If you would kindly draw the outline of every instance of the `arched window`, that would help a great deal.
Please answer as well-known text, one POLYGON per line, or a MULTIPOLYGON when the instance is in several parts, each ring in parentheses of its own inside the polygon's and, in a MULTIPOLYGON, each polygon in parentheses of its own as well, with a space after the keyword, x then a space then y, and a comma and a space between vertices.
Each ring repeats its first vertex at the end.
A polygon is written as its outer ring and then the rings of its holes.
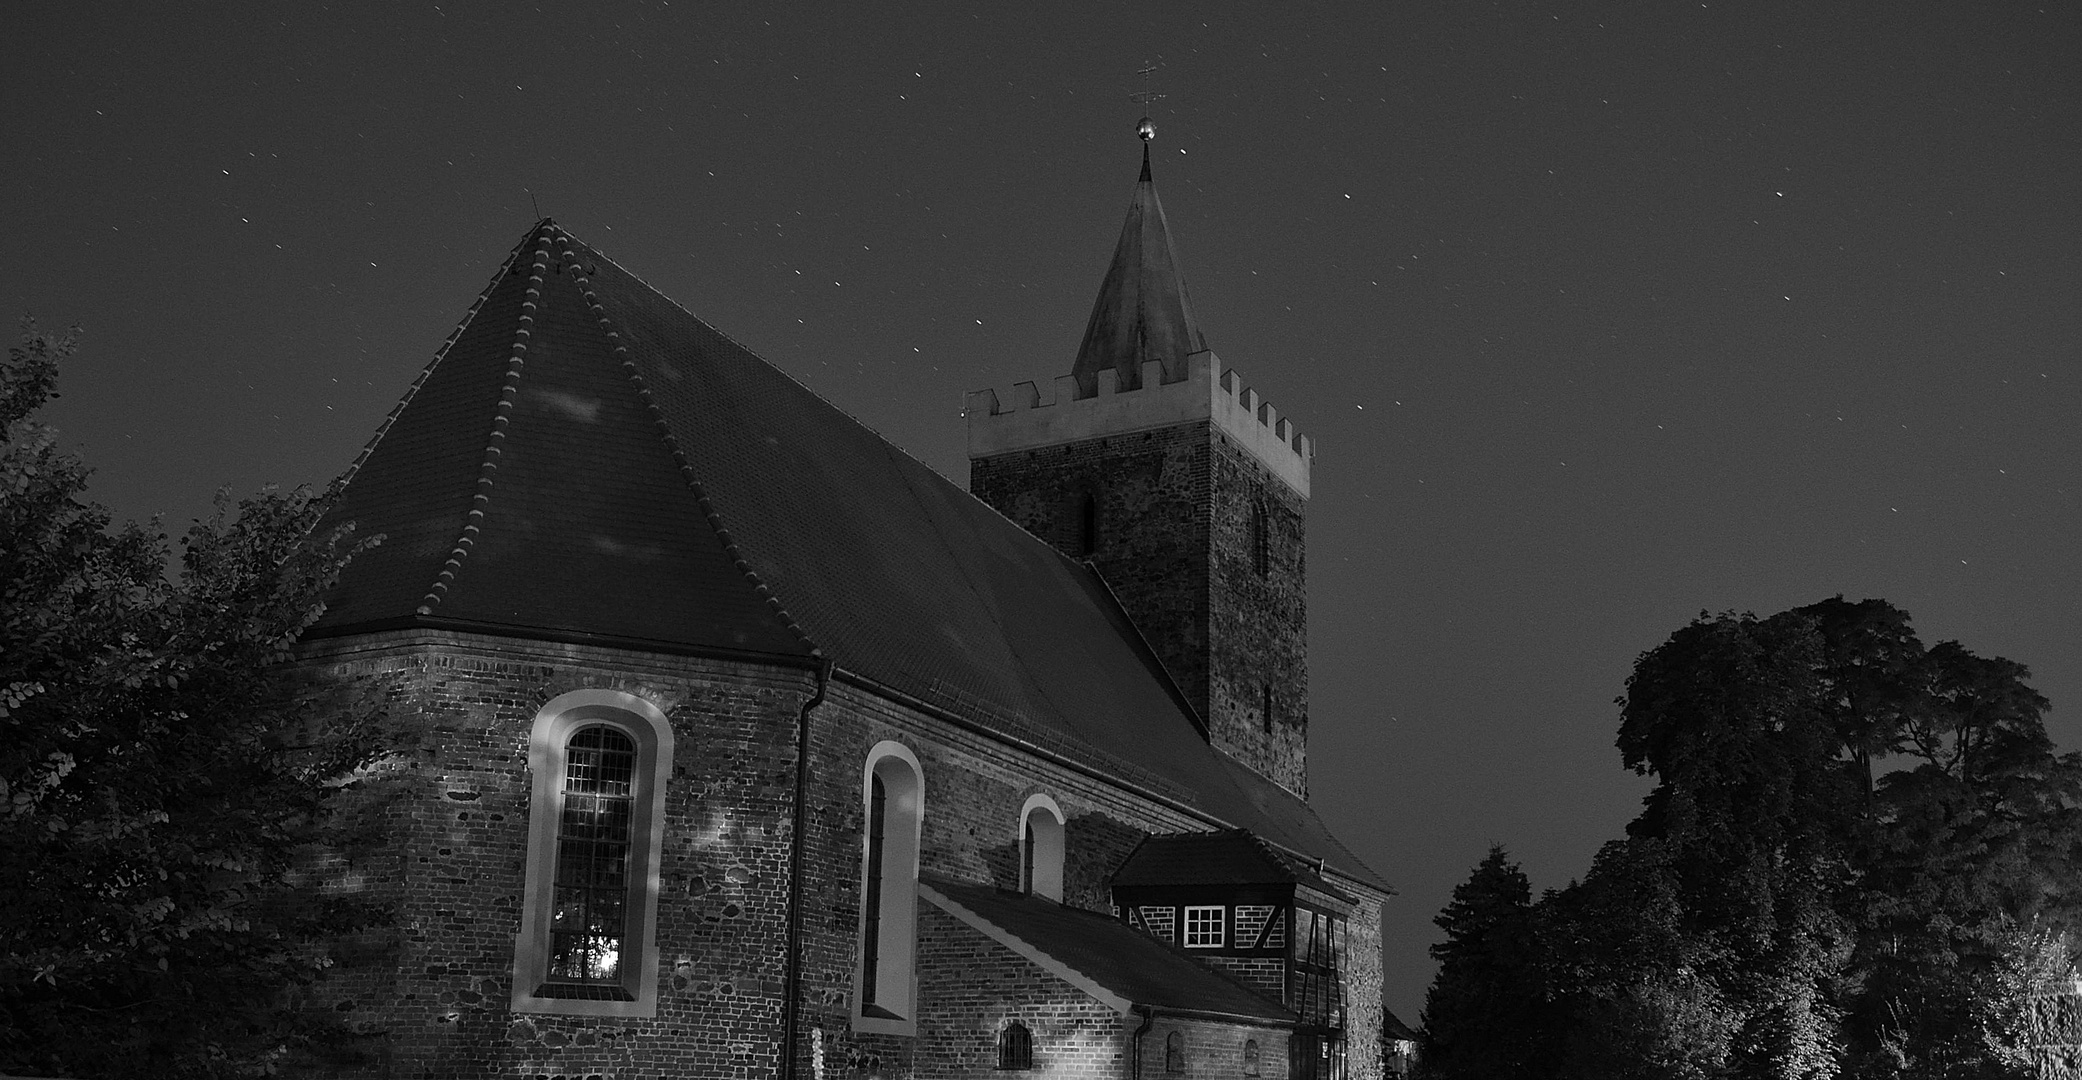
POLYGON ((1165 1072, 1170 1073, 1181 1073, 1185 1071, 1184 1041, 1181 1031, 1173 1030, 1167 1036, 1165 1042, 1165 1072))
POLYGON ((860 959, 856 975, 855 1023, 858 1030, 897 1034, 915 1034, 914 972, 918 855, 923 796, 922 775, 915 757, 899 743, 883 741, 870 751, 863 779, 864 817, 862 864, 860 959))
POLYGON ((665 791, 674 749, 671 727, 661 710, 646 700, 618 691, 586 690, 561 695, 540 709, 531 732, 529 762, 533 777, 521 931, 516 940, 512 1008, 520 1012, 646 1017, 655 1015, 657 982, 656 916, 665 791))
POLYGON ((1078 500, 1078 551, 1081 556, 1090 557, 1097 552, 1099 545, 1099 509, 1096 494, 1087 491, 1078 500))
POLYGON ((1248 1077, 1256 1077, 1261 1075, 1260 1056, 1260 1047, 1256 1039, 1247 1039, 1244 1045, 1243 1056, 1243 1074, 1248 1077))
POLYGON ((1061 810, 1051 798, 1044 794, 1035 794, 1027 799, 1021 813, 1021 891, 1061 903, 1063 897, 1064 823, 1061 810))
POLYGON ((1270 556, 1269 516, 1263 503, 1253 503, 1250 523, 1253 567, 1255 573, 1262 578, 1269 576, 1270 556))
POLYGON ((1028 1028, 1017 1019, 1008 1022, 1000 1033, 998 1043, 998 1070, 1031 1070, 1033 1066, 1033 1054, 1032 1037, 1028 1028))

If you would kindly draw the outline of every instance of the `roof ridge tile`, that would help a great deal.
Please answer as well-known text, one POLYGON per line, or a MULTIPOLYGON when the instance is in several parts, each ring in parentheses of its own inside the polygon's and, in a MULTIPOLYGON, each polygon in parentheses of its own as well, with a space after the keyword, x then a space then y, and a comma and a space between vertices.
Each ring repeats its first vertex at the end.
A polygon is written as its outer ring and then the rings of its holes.
POLYGON ((726 555, 780 622, 815 658, 822 659, 823 653, 756 570, 747 563, 713 503, 688 456, 679 445, 670 424, 655 401, 651 391, 592 287, 590 275, 597 269, 580 263, 574 248, 582 248, 595 257, 606 258, 562 228, 552 225, 550 229, 564 245, 561 256, 573 269, 574 281, 628 376, 628 380, 654 422, 662 440, 706 520, 722 544, 726 555))
MULTIPOLYGON (((520 255, 528 246, 534 235, 533 230, 513 248, 464 315, 411 384, 344 472, 331 484, 334 490, 344 488, 353 478, 436 368, 440 365, 463 332, 477 316, 499 284, 509 274, 520 255)), ((548 224, 550 219, 544 218, 536 227, 548 224)))
POLYGON ((536 248, 508 362, 506 380, 500 394, 472 502, 463 530, 445 563, 416 609, 419 615, 429 615, 440 604, 476 542, 488 506, 507 425, 516 402, 525 359, 549 255, 548 241, 558 228, 546 218, 529 234, 536 248))

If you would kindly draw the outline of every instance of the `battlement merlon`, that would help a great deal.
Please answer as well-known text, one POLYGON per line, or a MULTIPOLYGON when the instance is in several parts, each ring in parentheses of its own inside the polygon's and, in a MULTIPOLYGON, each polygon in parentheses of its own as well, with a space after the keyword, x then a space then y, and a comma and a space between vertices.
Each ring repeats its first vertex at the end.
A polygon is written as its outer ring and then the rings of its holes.
POLYGON ((1210 350, 1187 355, 1185 379, 1163 384, 1161 360, 1142 364, 1140 389, 1120 390, 1116 371, 1100 370, 1096 394, 1080 398, 1075 376, 1058 376, 1046 396, 1034 382, 1017 383, 1005 397, 994 390, 971 391, 965 399, 970 459, 1162 428, 1207 419, 1247 449, 1270 471, 1306 499, 1315 447, 1232 370, 1222 370, 1219 358, 1210 350))

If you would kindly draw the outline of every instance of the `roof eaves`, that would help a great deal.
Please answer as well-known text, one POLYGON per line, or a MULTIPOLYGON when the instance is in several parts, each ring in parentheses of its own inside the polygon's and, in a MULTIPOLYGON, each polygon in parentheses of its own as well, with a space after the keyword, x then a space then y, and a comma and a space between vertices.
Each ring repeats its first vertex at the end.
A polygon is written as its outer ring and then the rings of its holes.
POLYGON ((798 653, 773 653, 597 633, 553 627, 535 627, 417 614, 342 625, 316 627, 300 635, 299 641, 321 641, 397 631, 418 630, 469 634, 489 637, 597 647, 669 655, 699 657, 733 662, 767 664, 814 671, 821 661, 798 653))
POLYGON ((599 300, 591 282, 592 269, 579 260, 574 247, 582 247, 595 258, 603 257, 561 228, 552 225, 548 228, 564 243, 560 256, 571 269, 574 281, 624 369, 631 386, 653 420, 663 442, 707 522, 736 569, 789 632, 807 649, 811 657, 821 659, 825 656, 758 573, 747 563, 736 541, 724 523, 699 478, 688 455, 682 449, 642 375, 599 300))

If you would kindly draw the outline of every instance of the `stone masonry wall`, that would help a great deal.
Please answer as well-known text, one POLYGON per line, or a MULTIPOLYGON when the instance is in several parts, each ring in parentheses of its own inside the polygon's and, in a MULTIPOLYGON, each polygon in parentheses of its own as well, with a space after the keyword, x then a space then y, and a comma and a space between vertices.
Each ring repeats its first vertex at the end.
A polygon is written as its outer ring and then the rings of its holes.
POLYGON ((1208 612, 1211 428, 1205 421, 1170 428, 1089 440, 971 460, 970 493, 1073 558, 1091 558, 1195 710, 1205 717, 1208 703, 1208 612), (1089 557, 1081 549, 1081 501, 1088 493, 1097 499, 1098 547, 1089 557))
POLYGON ((1087 494, 1097 497, 1099 543, 1090 557, 1195 710, 1208 722, 1214 743, 1281 785, 1305 796, 1307 702, 1305 501, 1244 448, 1205 421, 1163 429, 1087 440, 971 460, 970 492, 1071 557, 1082 557, 1080 505, 1087 494), (1255 568, 1252 521, 1255 507, 1264 507, 1269 527, 1269 573, 1261 578, 1255 568), (1265 710, 1268 684, 1272 703, 1270 723, 1265 710))
POLYGON ((1162 1015, 1156 1017, 1150 1031, 1142 1037, 1142 1080, 1242 1080, 1251 1076, 1264 1080, 1285 1080, 1289 1075, 1288 1034, 1284 1029, 1176 1018, 1162 1015), (1182 1037, 1183 1071, 1167 1071, 1166 1044, 1173 1031, 1182 1037), (1257 1042, 1256 1065, 1246 1063, 1247 1042, 1257 1042))
POLYGON ((342 678, 394 684, 395 752, 370 785, 386 790, 380 806, 390 843, 355 860, 347 880, 393 902, 396 927, 357 941, 324 989, 325 1003, 368 1035, 376 1059, 343 1073, 390 1077, 677 1076, 770 1076, 776 1067, 795 711, 812 689, 809 672, 591 648, 413 632, 316 645, 313 660, 342 678), (662 985, 655 1019, 513 1015, 508 1003, 524 870, 529 788, 527 744, 534 714, 553 696, 579 688, 611 688, 642 696, 662 708, 675 728, 675 755, 666 796, 666 832, 656 938, 662 985))
POLYGON ((1262 774, 1306 798, 1306 747, 1308 700, 1305 537, 1305 503, 1301 496, 1276 478, 1247 450, 1219 432, 1213 433, 1211 573, 1208 631, 1211 653, 1208 721, 1214 741, 1262 774), (1264 508, 1267 524, 1267 573, 1261 577, 1255 567, 1252 521, 1255 508, 1264 508), (1271 686, 1271 717, 1267 717, 1265 687, 1271 686))
POLYGON ((1125 1075, 1126 1034, 1139 1019, 1125 1020, 1120 1013, 929 903, 921 911, 919 961, 922 996, 916 1077, 937 1080, 989 1075, 996 1069, 998 1036, 1008 1021, 1019 1020, 1032 1033, 1033 1077, 1109 1080, 1125 1075))
MULTIPOLYGON (((458 1078, 555 1076, 768 1078, 778 1072, 797 713, 815 687, 809 671, 588 647, 410 630, 313 644, 308 662, 344 678, 390 688, 395 752, 362 787, 390 842, 345 853, 336 884, 394 902, 397 926, 344 943, 320 1002, 366 1034, 372 1059, 339 1075, 458 1078), (528 837, 528 729, 543 702, 577 688, 621 689, 659 705, 676 731, 658 913, 659 1013, 650 1020, 516 1015, 507 1007, 528 837)), ((1066 903, 1110 913, 1109 874, 1145 834, 1206 828, 1206 824, 1106 781, 879 697, 839 679, 812 717, 804 869, 801 1021, 793 1049, 801 1080, 843 1080, 948 1074, 950 1048, 926 1038, 854 1033, 850 1019, 859 922, 864 760, 880 739, 901 741, 918 758, 926 785, 921 860, 924 873, 1014 887, 1020 806, 1036 791, 1050 794, 1066 815, 1066 903)), ((1263 1068, 1285 1070, 1284 1046, 1263 1055, 1263 1068)), ((921 945, 935 948, 938 931, 922 920, 921 945)), ((1354 937, 1354 960, 1379 955, 1354 937)))

